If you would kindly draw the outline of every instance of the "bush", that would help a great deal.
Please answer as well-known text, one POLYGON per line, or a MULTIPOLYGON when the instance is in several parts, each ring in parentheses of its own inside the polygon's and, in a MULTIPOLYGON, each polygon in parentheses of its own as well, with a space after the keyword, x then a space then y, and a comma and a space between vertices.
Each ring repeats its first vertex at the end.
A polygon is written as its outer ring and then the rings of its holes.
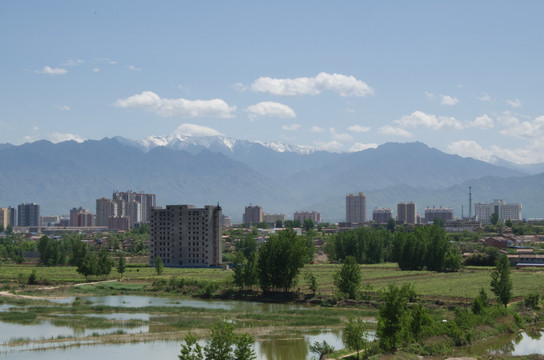
POLYGON ((29 285, 33 285, 37 284, 37 276, 35 268, 31 273, 28 278, 27 284, 29 285))
POLYGON ((524 303, 526 307, 537 310, 539 308, 538 304, 540 299, 538 294, 536 293, 531 293, 526 296, 524 300, 524 303))

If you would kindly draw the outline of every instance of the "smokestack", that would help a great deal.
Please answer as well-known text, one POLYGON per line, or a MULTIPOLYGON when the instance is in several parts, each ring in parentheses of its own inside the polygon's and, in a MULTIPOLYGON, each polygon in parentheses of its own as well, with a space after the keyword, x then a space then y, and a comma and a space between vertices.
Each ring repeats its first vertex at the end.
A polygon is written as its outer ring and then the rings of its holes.
POLYGON ((472 200, 471 187, 469 187, 469 218, 472 218, 472 200))

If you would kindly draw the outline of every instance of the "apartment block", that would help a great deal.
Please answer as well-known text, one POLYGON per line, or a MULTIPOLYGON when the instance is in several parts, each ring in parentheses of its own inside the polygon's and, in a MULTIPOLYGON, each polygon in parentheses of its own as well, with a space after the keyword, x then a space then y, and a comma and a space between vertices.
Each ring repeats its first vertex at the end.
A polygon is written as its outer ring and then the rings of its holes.
POLYGON ((0 225, 3 226, 4 229, 6 229, 9 224, 10 226, 10 209, 8 208, 0 208, 0 225))
POLYGON ((372 218, 375 223, 380 224, 387 224, 392 217, 393 219, 392 213, 392 209, 390 208, 375 208, 373 211, 372 218))
POLYGON ((40 205, 33 203, 23 203, 18 206, 18 226, 23 227, 40 227, 40 205))
POLYGON ((425 210, 425 222, 428 223, 433 223, 436 218, 441 219, 445 221, 445 222, 450 221, 454 219, 454 213, 452 208, 443 208, 441 205, 439 208, 431 207, 433 208, 427 207, 425 210))
POLYGON ((363 224, 366 220, 366 196, 361 192, 359 192, 358 195, 350 194, 346 196, 346 223, 354 223, 363 224))
POLYGON ((243 223, 246 224, 252 225, 253 224, 257 224, 263 222, 263 212, 262 207, 258 206, 253 206, 249 205, 251 206, 246 206, 245 209, 243 216, 243 223))
POLYGON ((416 224, 417 222, 417 218, 416 207, 415 203, 411 202, 407 202, 409 203, 398 203, 397 206, 397 221, 398 221, 404 224, 416 224))
POLYGON ((155 257, 160 256, 164 265, 170 267, 200 267, 219 266, 222 262, 222 234, 221 230, 222 214, 221 207, 208 205, 203 208, 196 208, 192 205, 167 205, 165 209, 152 209, 151 213, 150 234, 150 265, 154 265, 155 257))
POLYGON ((506 203, 502 200, 497 200, 497 199, 490 203, 475 203, 475 212, 476 220, 482 221, 482 225, 487 225, 491 224, 491 218, 492 214, 498 214, 499 221, 511 220, 516 221, 521 221, 521 209, 522 207, 520 203, 514 204, 510 204, 506 203))
POLYGON ((279 220, 282 224, 285 222, 286 218, 287 217, 283 214, 265 214, 267 213, 263 214, 263 221, 268 224, 274 226, 279 220))
POLYGON ((306 219, 310 219, 316 224, 322 223, 321 222, 321 213, 314 211, 310 212, 308 211, 304 211, 298 212, 297 210, 294 215, 294 221, 299 220, 303 224, 306 219))

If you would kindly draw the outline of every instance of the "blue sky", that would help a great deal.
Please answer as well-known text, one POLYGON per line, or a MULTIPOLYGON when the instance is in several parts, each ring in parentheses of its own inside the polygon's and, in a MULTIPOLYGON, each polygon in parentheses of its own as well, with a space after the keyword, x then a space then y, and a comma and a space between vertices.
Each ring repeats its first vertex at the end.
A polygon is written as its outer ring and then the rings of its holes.
POLYGON ((544 61, 544 1, 276 1, 272 2, 252 1, 3 1, 0 5, 0 142, 17 144, 44 139, 54 141, 95 139, 116 136, 138 139, 153 135, 168 135, 175 132, 198 135, 223 134, 230 137, 268 142, 276 141, 336 151, 356 151, 390 142, 420 141, 446 152, 490 160, 494 155, 516 163, 544 162, 544 111, 543 107, 544 61))

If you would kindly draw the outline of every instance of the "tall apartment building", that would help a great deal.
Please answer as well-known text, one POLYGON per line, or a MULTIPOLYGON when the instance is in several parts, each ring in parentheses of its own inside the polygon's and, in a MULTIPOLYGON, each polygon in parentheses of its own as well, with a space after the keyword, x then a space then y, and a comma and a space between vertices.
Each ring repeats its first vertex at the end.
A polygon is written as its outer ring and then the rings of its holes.
POLYGON ((109 218, 113 216, 113 200, 105 198, 101 198, 96 200, 96 226, 103 227, 109 227, 109 218))
POLYGON ((321 222, 321 213, 314 211, 310 212, 306 211, 298 212, 297 210, 294 215, 294 221, 299 220, 303 224, 306 219, 310 219, 316 224, 322 223, 321 222))
POLYGON ((445 221, 452 221, 454 218, 453 208, 444 208, 441 206, 438 208, 434 208, 436 207, 431 208, 427 207, 425 210, 425 222, 428 223, 433 223, 436 218, 441 219, 445 221))
POLYGON ((350 194, 346 196, 346 223, 354 223, 363 224, 366 220, 366 196, 361 192, 359 192, 358 195, 350 194))
POLYGON ((482 221, 482 225, 487 225, 491 224, 491 214, 498 214, 499 221, 512 220, 517 221, 521 221, 521 204, 510 204, 506 203, 502 200, 495 200, 490 203, 475 203, 475 212, 476 220, 482 221))
POLYGON ((12 206, 8 206, 8 208, 10 211, 10 223, 12 226, 13 227, 17 226, 17 213, 16 209, 11 207, 12 206))
POLYGON ((23 227, 27 227, 31 226, 38 227, 40 226, 40 205, 33 203, 23 203, 18 206, 18 226, 23 227))
POLYGON ((3 226, 4 229, 6 229, 9 224, 10 226, 10 209, 8 208, 0 208, 0 225, 3 226))
POLYGON ((375 223, 380 224, 387 224, 392 217, 392 209, 390 208, 375 208, 373 211, 372 218, 375 223))
POLYGON ((278 221, 280 221, 282 224, 285 223, 286 217, 284 214, 268 214, 264 213, 263 216, 263 222, 264 222, 270 225, 275 226, 278 221))
POLYGON ((397 220, 405 224, 416 224, 417 222, 416 206, 414 202, 410 202, 408 203, 398 203, 397 206, 397 220))
POLYGON ((245 211, 243 215, 243 223, 251 225, 253 224, 257 224, 263 222, 263 214, 262 207, 258 206, 251 206, 251 205, 245 207, 245 211))
POLYGON ((78 208, 74 208, 70 210, 70 226, 75 227, 89 227, 93 226, 93 214, 90 213, 88 209, 80 207, 78 208))
POLYGON ((222 238, 221 230, 222 212, 221 207, 208 205, 203 208, 196 208, 192 205, 167 205, 165 209, 152 209, 151 213, 150 234, 150 265, 154 265, 155 257, 160 256, 164 265, 170 267, 200 267, 219 266, 222 262, 222 238))

